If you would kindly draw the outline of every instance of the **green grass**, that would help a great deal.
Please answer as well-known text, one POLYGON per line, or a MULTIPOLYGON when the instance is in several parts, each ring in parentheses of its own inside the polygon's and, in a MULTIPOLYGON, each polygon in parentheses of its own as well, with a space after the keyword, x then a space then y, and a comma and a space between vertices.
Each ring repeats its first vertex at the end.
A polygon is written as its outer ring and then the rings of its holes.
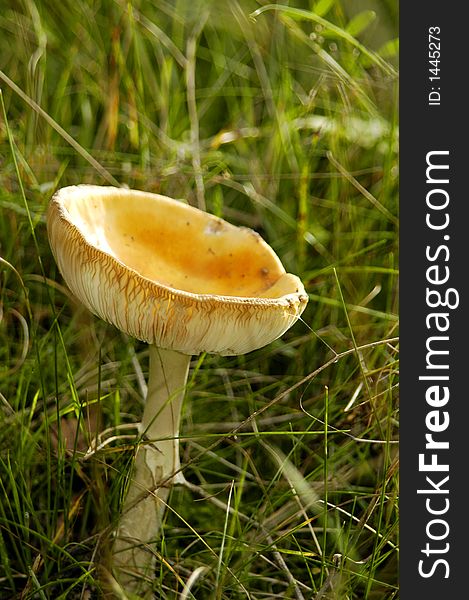
POLYGON ((301 276, 311 300, 301 320, 279 340, 258 351, 240 357, 194 356, 182 422, 182 460, 190 487, 172 491, 163 534, 153 548, 159 558, 153 586, 156 598, 299 598, 323 600, 390 600, 398 597, 398 403, 397 238, 398 162, 396 2, 376 2, 376 16, 339 0, 291 1, 291 7, 254 2, 81 0, 2 0, 0 15, 0 83, 6 116, 0 123, 0 597, 22 599, 99 598, 104 585, 100 567, 106 560, 132 454, 135 430, 141 411, 148 357, 147 347, 93 317, 71 297, 58 272, 47 241, 44 213, 53 191, 61 186, 78 183, 119 184, 184 199, 234 223, 255 228, 275 249, 288 271, 301 276))

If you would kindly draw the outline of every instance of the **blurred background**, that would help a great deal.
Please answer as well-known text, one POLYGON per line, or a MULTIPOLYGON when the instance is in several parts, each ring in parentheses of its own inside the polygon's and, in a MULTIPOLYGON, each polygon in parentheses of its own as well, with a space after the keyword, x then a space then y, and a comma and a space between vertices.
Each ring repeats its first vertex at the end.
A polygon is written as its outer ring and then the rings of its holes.
POLYGON ((277 252, 287 271, 300 275, 311 300, 300 321, 285 335, 265 348, 242 357, 194 356, 182 423, 182 458, 191 488, 173 490, 163 536, 155 545, 159 565, 153 585, 156 598, 242 598, 397 599, 398 454, 398 294, 398 2, 392 1, 301 0, 281 3, 230 1, 0 0, 0 325, 0 598, 100 598, 103 594, 103 573, 135 445, 135 427, 142 413, 149 349, 89 314, 69 293, 58 272, 48 244, 44 214, 51 196, 61 186, 82 183, 118 185, 169 195, 260 233, 277 252))

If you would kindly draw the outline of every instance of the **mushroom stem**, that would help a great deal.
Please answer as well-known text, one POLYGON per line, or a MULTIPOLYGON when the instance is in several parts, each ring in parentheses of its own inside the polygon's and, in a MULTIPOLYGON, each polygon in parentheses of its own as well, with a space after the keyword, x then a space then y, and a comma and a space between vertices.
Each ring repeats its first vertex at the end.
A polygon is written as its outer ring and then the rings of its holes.
POLYGON ((179 452, 179 429, 181 410, 191 357, 176 351, 164 349, 150 345, 150 365, 147 396, 140 429, 143 442, 138 448, 133 472, 118 528, 114 548, 113 565, 117 579, 126 591, 137 591, 146 575, 152 581, 155 564, 155 556, 147 546, 158 537, 171 485, 185 482, 182 473, 178 472, 180 467, 179 452))

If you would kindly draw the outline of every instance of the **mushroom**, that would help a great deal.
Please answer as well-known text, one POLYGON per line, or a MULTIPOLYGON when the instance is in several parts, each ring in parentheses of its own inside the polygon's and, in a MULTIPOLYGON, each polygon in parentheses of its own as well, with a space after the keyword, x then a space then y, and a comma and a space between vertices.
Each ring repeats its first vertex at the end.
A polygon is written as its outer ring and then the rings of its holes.
POLYGON ((295 323, 305 308, 308 299, 299 277, 287 273, 271 247, 254 230, 235 226, 217 217, 165 196, 128 189, 87 185, 60 188, 52 197, 47 214, 47 226, 50 245, 61 274, 72 292, 91 312, 133 337, 148 343, 150 351, 148 390, 140 427, 141 442, 138 446, 133 471, 116 534, 113 559, 116 577, 128 592, 138 590, 138 579, 150 574, 155 565, 152 553, 145 547, 157 538, 171 484, 184 482, 180 467, 178 441, 181 409, 191 356, 206 352, 227 356, 247 353, 264 346, 279 337, 295 323))

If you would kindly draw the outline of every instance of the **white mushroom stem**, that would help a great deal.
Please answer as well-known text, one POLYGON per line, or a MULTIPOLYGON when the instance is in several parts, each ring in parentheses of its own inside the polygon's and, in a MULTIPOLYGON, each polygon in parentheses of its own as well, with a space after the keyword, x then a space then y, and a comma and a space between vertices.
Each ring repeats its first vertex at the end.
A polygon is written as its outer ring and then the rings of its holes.
POLYGON ((191 357, 175 351, 150 346, 150 366, 147 396, 141 426, 142 443, 138 448, 133 472, 118 528, 114 549, 113 565, 117 579, 122 587, 127 591, 137 591, 142 584, 145 577, 152 579, 155 566, 155 556, 150 545, 156 541, 158 537, 171 485, 184 482, 184 476, 180 473, 179 446, 179 430, 181 410, 191 357))

